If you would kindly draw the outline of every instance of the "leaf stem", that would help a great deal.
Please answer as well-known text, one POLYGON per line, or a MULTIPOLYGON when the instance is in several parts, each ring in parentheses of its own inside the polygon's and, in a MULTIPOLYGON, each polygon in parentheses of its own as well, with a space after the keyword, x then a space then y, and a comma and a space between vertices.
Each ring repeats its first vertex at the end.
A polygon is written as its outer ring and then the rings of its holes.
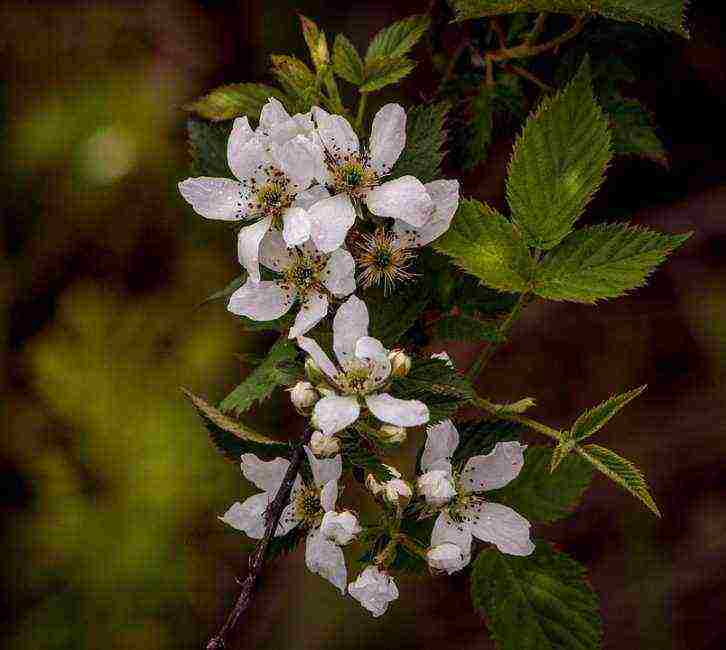
POLYGON ((523 68, 506 63, 505 62, 502 66, 504 70, 511 73, 519 76, 533 83, 546 92, 554 92, 554 88, 537 77, 537 76, 523 68))
POLYGON ((587 20, 585 16, 578 16, 572 27, 566 32, 551 40, 539 45, 533 45, 527 41, 510 48, 502 48, 496 51, 486 53, 485 58, 497 62, 529 57, 536 56, 545 52, 556 49, 566 42, 576 37, 582 30, 587 20))
POLYGON ((361 93, 357 109, 357 114, 355 120, 355 130, 360 134, 362 129, 368 97, 368 93, 361 93))
POLYGON ((562 433, 559 431, 530 418, 504 411, 500 407, 486 399, 477 396, 473 401, 474 405, 502 419, 518 423, 527 427, 558 442, 562 440, 562 433))

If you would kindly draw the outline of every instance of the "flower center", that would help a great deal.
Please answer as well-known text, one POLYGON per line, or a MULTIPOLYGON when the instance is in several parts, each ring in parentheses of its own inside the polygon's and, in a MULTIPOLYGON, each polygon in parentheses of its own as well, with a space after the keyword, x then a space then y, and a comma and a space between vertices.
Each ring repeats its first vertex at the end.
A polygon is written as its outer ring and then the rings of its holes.
POLYGON ((388 231, 383 227, 379 227, 373 234, 362 235, 360 240, 357 244, 357 261, 362 270, 358 278, 364 288, 382 285, 387 296, 397 282, 410 280, 416 275, 407 270, 416 255, 409 249, 399 245, 393 233, 388 231))
POLYGON ((309 487, 305 486, 296 494, 294 503, 296 513, 301 520, 309 526, 313 525, 319 517, 321 513, 320 497, 317 491, 309 487))
POLYGON ((271 217, 275 226, 279 228, 282 224, 282 213, 293 204, 294 192, 288 177, 274 166, 270 165, 260 169, 267 178, 261 183, 254 177, 248 179, 242 183, 249 197, 247 207, 247 211, 251 214, 258 214, 265 218, 271 217))
POLYGON ((365 192, 378 184, 378 179, 377 175, 361 158, 360 154, 356 153, 347 155, 342 162, 335 161, 329 164, 330 169, 333 180, 334 189, 336 193, 346 193, 355 198, 362 198, 365 192))
POLYGON ((292 254, 293 258, 292 264, 284 271, 284 279, 286 283, 294 286, 300 296, 304 296, 312 290, 322 290, 321 277, 327 260, 320 254, 306 254, 296 249, 292 254))

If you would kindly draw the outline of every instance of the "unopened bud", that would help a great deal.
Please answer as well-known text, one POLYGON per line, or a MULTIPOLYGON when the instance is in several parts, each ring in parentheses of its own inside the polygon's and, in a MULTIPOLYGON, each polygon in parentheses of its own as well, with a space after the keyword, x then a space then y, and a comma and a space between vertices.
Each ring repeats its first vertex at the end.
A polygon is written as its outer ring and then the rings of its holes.
POLYGON ((292 402, 295 407, 300 410, 304 410, 313 406, 318 400, 320 396, 311 383, 301 381, 296 384, 289 390, 292 402))
POLYGON ((407 354, 400 350, 394 350, 389 353, 388 357, 391 364, 391 376, 396 377, 403 377, 407 375, 411 368, 411 358, 407 354))
POLYGON ((405 506, 410 500, 412 496, 412 490, 408 483, 401 478, 401 473, 391 466, 385 465, 394 478, 384 482, 379 482, 372 474, 368 474, 366 481, 366 486, 374 496, 380 496, 386 501, 394 505, 399 503, 405 506))
POLYGON ((310 443, 310 448, 315 456, 332 456, 340 452, 340 445, 339 440, 335 437, 330 435, 326 435, 319 431, 315 431, 312 435, 310 443))
POLYGON ((408 433, 404 427, 388 424, 384 424, 378 431, 378 438, 384 443, 393 445, 405 442, 408 433))
POLYGON ((326 379, 324 374, 312 358, 313 357, 308 357, 305 362, 305 373, 308 380, 314 385, 325 381, 326 379))

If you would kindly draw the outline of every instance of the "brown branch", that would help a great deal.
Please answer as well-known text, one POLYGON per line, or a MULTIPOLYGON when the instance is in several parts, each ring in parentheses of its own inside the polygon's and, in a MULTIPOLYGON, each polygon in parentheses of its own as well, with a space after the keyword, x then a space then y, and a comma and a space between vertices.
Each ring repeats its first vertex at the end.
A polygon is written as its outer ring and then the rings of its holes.
POLYGON ((268 507, 265 513, 265 533, 249 560, 249 573, 242 583, 242 589, 232 610, 229 614, 225 622, 216 635, 210 639, 206 646, 206 650, 224 650, 227 646, 227 642, 233 633, 242 615, 250 606, 260 579, 268 546, 276 530, 285 507, 289 502, 291 491, 304 457, 303 445, 308 443, 312 432, 309 428, 305 433, 301 442, 294 451, 287 471, 275 497, 268 507))
POLYGON ((501 66, 506 71, 519 76, 528 80, 547 92, 554 92, 554 88, 537 77, 537 76, 523 68, 506 63, 501 66))
POLYGON ((531 44, 535 42, 538 38, 544 29, 547 16, 547 12, 543 12, 538 15, 535 24, 532 30, 526 38, 525 41, 527 44, 531 44))
POLYGON ((502 50, 506 48, 507 39, 500 22, 499 22, 498 18, 493 18, 490 20, 490 24, 498 39, 499 46, 502 50))

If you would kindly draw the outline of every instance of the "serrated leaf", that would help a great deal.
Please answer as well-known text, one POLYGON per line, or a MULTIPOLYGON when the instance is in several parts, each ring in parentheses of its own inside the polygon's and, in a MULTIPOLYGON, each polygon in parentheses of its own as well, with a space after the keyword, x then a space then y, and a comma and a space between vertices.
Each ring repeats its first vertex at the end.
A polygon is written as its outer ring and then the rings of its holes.
POLYGON ((335 72, 338 76, 359 87, 364 81, 364 64, 358 52, 353 44, 342 34, 338 34, 335 39, 333 51, 333 67, 335 72))
POLYGON ((288 455, 290 450, 288 446, 256 432, 244 424, 225 415, 202 398, 183 388, 182 392, 191 402, 202 419, 209 433, 210 439, 219 452, 232 461, 239 461, 241 454, 249 452, 254 453, 264 458, 288 455))
POLYGON ((622 224, 604 224, 578 230, 569 236, 543 260, 536 273, 534 291, 543 298, 588 303, 594 303, 599 300, 621 296, 631 290, 643 286, 650 275, 667 256, 689 238, 690 234, 672 235, 649 230, 641 227, 632 227, 622 224))
POLYGON ((614 396, 595 407, 584 412, 575 422, 570 431, 571 437, 578 442, 594 434, 599 430, 611 419, 631 401, 643 393, 648 386, 644 385, 625 393, 614 396))
POLYGON ((464 150, 464 169, 472 169, 485 160, 492 140, 493 126, 493 98, 494 88, 485 84, 481 84, 478 92, 471 102, 470 109, 472 117, 467 130, 467 134, 464 150))
POLYGON ((397 82, 409 74, 415 68, 416 63, 405 57, 393 58, 384 57, 370 60, 366 60, 364 73, 365 81, 360 87, 360 92, 374 92, 386 86, 397 82))
POLYGON ((649 159, 664 166, 668 167, 668 157, 664 146, 657 134, 650 114, 638 100, 624 98, 618 94, 602 104, 610 120, 613 142, 613 149, 616 155, 627 156, 635 156, 649 159))
POLYGON ((592 464, 598 470, 620 485, 644 503, 659 518, 661 514, 650 493, 647 483, 642 473, 634 464, 608 449, 597 445, 592 444, 582 447, 576 447, 578 453, 592 464))
POLYGON ((492 549, 481 552, 474 563, 471 581, 471 595, 473 604, 486 618, 488 628, 501 650, 595 650, 601 647, 602 632, 597 598, 587 580, 584 568, 565 554, 557 552, 545 541, 538 541, 534 553, 526 558, 504 554, 492 549))
POLYGON ((283 336, 274 344, 263 362, 255 368, 253 372, 220 403, 220 410, 226 413, 231 412, 240 415, 249 409, 254 403, 258 403, 267 399, 277 387, 291 384, 295 379, 295 373, 291 373, 289 368, 282 367, 286 364, 292 364, 297 356, 297 348, 294 342, 283 336))
POLYGON ((317 100, 316 76, 305 63, 293 56, 281 55, 271 55, 272 73, 286 93, 295 99, 295 108, 302 110, 317 100))
POLYGON ((541 12, 583 14, 594 12, 614 20, 639 23, 671 31, 687 36, 687 32, 684 25, 686 0, 452 0, 458 21, 488 16, 519 12, 541 12))
POLYGON ((594 98, 590 80, 589 64, 587 58, 574 79, 561 91, 544 99, 537 110, 528 119, 521 134, 517 139, 509 166, 506 187, 507 199, 512 212, 512 219, 519 227, 525 240, 532 246, 545 250, 552 248, 567 235, 604 179, 604 173, 611 156, 611 142, 607 120, 594 98))
POLYGON ((267 85, 255 83, 237 83, 218 87, 194 102, 185 106, 186 110, 193 112, 202 117, 215 121, 227 120, 244 115, 258 120, 262 108, 269 98, 274 97, 282 101, 283 97, 279 90, 267 85))
POLYGON ((445 154, 444 148, 447 136, 444 126, 449 106, 446 102, 418 105, 407 113, 406 144, 404 151, 394 167, 391 176, 395 178, 406 175, 413 175, 423 183, 427 183, 441 176, 441 163, 445 154))
POLYGON ((387 58, 400 58, 407 54, 429 28, 430 24, 430 17, 426 14, 411 15, 380 30, 373 39, 366 53, 366 64, 376 59, 387 58))
POLYGON ((593 470, 590 464, 577 455, 570 455, 562 461, 556 473, 551 473, 550 466, 553 452, 551 448, 540 446, 530 446, 525 451, 525 460, 523 468, 517 478, 503 488, 486 493, 486 499, 509 506, 530 521, 548 523, 567 517, 576 505, 592 479, 593 470))
POLYGON ((301 14, 298 14, 301 24, 303 35, 310 52, 311 58, 317 70, 322 70, 329 62, 329 53, 325 34, 319 28, 315 22, 306 17, 301 14))
POLYGON ((222 123, 216 124, 190 118, 187 123, 189 150, 191 159, 190 170, 193 176, 227 177, 232 178, 232 173, 229 168, 227 160, 227 144, 232 127, 232 123, 222 123))
POLYGON ((365 299, 370 315, 370 336, 378 339, 388 348, 395 346, 406 332, 412 327, 426 307, 430 299, 430 293, 427 285, 423 281, 401 285, 392 295, 386 296, 384 291, 378 288, 370 290, 365 294, 365 299))
POLYGON ((492 288, 508 292, 521 292, 529 289, 533 267, 527 246, 509 221, 502 215, 490 207, 475 200, 463 200, 448 231, 434 243, 434 248, 452 258, 455 264, 492 288))
POLYGON ((497 323, 490 321, 486 322, 464 315, 444 316, 434 324, 432 335, 437 340, 450 340, 462 342, 498 342, 503 339, 499 333, 497 323))
POLYGON ((198 308, 208 303, 219 299, 228 297, 243 285, 247 277, 246 273, 243 273, 233 280, 226 286, 222 289, 212 294, 199 303, 198 308))

